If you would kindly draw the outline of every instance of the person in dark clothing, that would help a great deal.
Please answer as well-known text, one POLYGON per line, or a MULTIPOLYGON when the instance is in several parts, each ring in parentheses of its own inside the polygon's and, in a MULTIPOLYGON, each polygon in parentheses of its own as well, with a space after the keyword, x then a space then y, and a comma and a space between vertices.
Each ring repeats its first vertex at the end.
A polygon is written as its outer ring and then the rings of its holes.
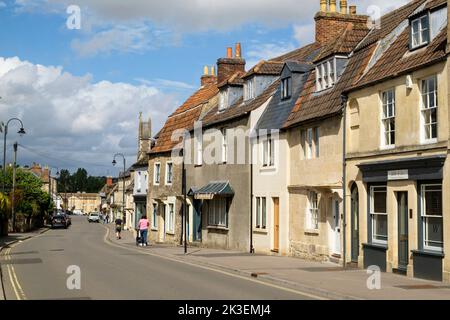
POLYGON ((118 240, 121 239, 122 224, 122 220, 121 218, 117 218, 115 221, 116 231, 116 237, 118 240))

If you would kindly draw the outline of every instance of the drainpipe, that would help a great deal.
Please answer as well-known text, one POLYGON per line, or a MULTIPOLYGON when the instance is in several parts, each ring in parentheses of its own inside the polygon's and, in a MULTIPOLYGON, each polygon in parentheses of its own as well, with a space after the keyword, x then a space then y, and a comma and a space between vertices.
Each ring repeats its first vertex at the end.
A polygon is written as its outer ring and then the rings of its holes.
POLYGON ((253 238, 253 146, 252 137, 250 137, 250 253, 252 254, 254 253, 253 238))
POLYGON ((347 217, 347 207, 346 203, 347 199, 346 184, 346 123, 347 123, 346 119, 346 115, 348 96, 344 95, 341 95, 341 99, 343 116, 343 156, 343 162, 342 172, 343 176, 342 180, 343 196, 343 268, 346 269, 346 254, 347 252, 346 247, 346 243, 347 217))

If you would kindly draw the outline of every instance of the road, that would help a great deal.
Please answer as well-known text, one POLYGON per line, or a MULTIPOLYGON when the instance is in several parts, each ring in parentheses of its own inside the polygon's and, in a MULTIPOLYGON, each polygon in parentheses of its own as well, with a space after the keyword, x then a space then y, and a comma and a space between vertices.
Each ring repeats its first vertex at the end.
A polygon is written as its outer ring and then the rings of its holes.
POLYGON ((164 299, 195 300, 202 299, 263 300, 271 299, 296 300, 311 299, 309 295, 260 282, 253 279, 195 266, 139 252, 139 248, 116 247, 105 240, 106 229, 101 225, 88 223, 84 217, 74 217, 72 227, 67 230, 51 230, 36 237, 23 242, 3 251, 0 260, 2 266, 6 298, 10 300, 27 299, 105 299, 144 300, 164 299), (67 273, 68 266, 78 266, 80 271, 80 289, 68 289, 67 281, 72 274, 67 273))

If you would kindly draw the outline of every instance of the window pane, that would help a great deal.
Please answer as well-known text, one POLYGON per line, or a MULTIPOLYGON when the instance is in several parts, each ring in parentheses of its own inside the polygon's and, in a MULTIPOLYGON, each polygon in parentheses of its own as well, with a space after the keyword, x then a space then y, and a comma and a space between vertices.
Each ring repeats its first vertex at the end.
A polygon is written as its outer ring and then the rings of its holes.
POLYGON ((259 228, 260 226, 260 215, 261 209, 260 211, 261 207, 260 198, 258 198, 260 197, 256 198, 256 227, 259 228))
POLYGON ((434 218, 425 218, 425 245, 433 247, 438 247, 442 248, 443 246, 443 233, 442 218, 436 218, 432 217, 434 218))
POLYGON ((319 136, 320 136, 319 132, 319 128, 315 128, 315 134, 314 138, 315 148, 315 154, 316 158, 319 158, 320 154, 320 147, 319 136))
POLYGON ((387 212, 386 207, 386 198, 387 194, 386 191, 379 191, 377 190, 373 195, 373 207, 374 213, 385 213, 387 212))
POLYGON ((266 198, 264 198, 266 197, 262 198, 262 228, 266 228, 266 198))
POLYGON ((426 191, 425 194, 425 215, 430 216, 442 216, 442 191, 426 191))
POLYGON ((388 236, 387 225, 387 215, 380 215, 376 214, 371 216, 374 218, 372 219, 373 227, 373 239, 381 241, 385 241, 388 239, 387 234, 388 236))

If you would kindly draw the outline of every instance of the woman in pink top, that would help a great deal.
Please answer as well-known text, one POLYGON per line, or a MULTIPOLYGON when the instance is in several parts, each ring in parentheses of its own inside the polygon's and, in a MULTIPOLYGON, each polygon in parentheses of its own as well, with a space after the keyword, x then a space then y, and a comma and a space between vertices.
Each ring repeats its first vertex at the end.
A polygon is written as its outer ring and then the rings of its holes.
POLYGON ((146 246, 148 245, 147 240, 148 230, 149 226, 149 222, 147 218, 148 217, 144 215, 140 220, 138 226, 139 224, 139 229, 141 240, 140 246, 146 246))

